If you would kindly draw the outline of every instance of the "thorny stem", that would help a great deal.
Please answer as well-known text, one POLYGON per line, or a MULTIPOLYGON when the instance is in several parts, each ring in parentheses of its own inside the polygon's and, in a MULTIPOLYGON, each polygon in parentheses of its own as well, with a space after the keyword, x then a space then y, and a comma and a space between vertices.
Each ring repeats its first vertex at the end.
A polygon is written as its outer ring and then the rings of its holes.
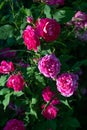
POLYGON ((22 50, 7 50, 9 51, 1 52, 0 55, 10 52, 25 52, 30 53, 30 51, 22 50))

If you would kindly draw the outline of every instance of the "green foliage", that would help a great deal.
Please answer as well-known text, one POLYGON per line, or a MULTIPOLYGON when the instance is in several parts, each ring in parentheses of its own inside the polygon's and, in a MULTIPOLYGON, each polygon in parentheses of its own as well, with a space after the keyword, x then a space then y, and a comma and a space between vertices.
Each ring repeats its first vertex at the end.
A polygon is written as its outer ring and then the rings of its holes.
POLYGON ((0 79, 0 86, 4 86, 7 80, 7 77, 9 76, 1 76, 0 79))
POLYGON ((58 22, 62 23, 62 24, 67 22, 70 21, 74 14, 74 11, 70 8, 66 7, 66 9, 64 6, 64 8, 56 10, 53 15, 53 18, 57 20, 58 22))
POLYGON ((0 27, 0 39, 4 39, 4 40, 8 38, 8 37, 12 37, 13 33, 13 29, 15 29, 10 25, 4 25, 0 27))
POLYGON ((52 18, 51 13, 51 8, 47 5, 46 4, 44 10, 44 14, 45 14, 47 18, 52 18))
POLYGON ((10 101, 10 97, 12 94, 13 93, 9 93, 7 94, 6 94, 2 103, 3 103, 4 109, 5 110, 8 105, 10 101))

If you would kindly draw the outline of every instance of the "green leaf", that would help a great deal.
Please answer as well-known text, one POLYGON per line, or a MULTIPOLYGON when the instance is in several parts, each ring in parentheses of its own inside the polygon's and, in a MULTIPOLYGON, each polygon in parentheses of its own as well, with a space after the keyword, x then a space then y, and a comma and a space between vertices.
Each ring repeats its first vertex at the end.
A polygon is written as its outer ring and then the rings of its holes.
POLYGON ((33 105, 37 103, 37 99, 36 98, 32 98, 31 104, 33 105))
POLYGON ((36 120, 38 118, 37 115, 36 111, 34 109, 30 108, 30 113, 28 114, 30 114, 34 116, 35 116, 36 120))
POLYGON ((11 92, 10 91, 8 88, 4 88, 0 90, 0 95, 4 95, 11 92))
POLYGON ((4 86, 6 82, 8 76, 1 76, 0 79, 0 86, 4 86))
POLYGON ((25 8, 24 11, 27 16, 31 16, 31 12, 30 9, 25 8))
POLYGON ((22 96, 24 93, 22 91, 16 92, 14 90, 13 95, 14 95, 18 97, 22 96))
POLYGON ((67 106, 68 108, 72 109, 69 104, 66 98, 65 100, 60 99, 60 102, 67 106))
POLYGON ((57 20, 58 22, 65 23, 69 21, 70 21, 74 14, 74 11, 72 9, 65 7, 67 8, 60 9, 62 10, 58 10, 53 14, 53 18, 57 20))
POLYGON ((47 18, 52 18, 51 15, 51 8, 47 5, 46 4, 44 10, 44 14, 45 14, 47 18))
POLYGON ((4 109, 5 110, 8 105, 10 101, 10 97, 12 93, 7 93, 9 94, 5 95, 5 97, 2 103, 3 103, 4 109))
POLYGON ((5 3, 5 1, 2 1, 0 4, 0 10, 4 7, 5 3))
POLYGON ((36 80, 42 84, 44 87, 45 85, 44 77, 40 75, 40 74, 36 72, 35 75, 36 80))
POLYGON ((13 31, 13 27, 10 25, 3 25, 5 26, 1 26, 0 29, 0 39, 5 39, 3 40, 7 39, 7 38, 12 36, 13 31))

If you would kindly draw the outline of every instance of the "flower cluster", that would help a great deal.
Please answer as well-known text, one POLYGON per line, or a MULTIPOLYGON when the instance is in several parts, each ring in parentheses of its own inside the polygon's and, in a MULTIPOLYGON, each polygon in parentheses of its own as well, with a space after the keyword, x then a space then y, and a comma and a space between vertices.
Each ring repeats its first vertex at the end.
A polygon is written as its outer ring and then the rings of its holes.
MULTIPOLYGON (((50 42, 51 42, 57 39, 60 33, 60 25, 56 20, 48 18, 42 18, 37 20, 35 25, 34 26, 36 27, 33 27, 30 25, 29 24, 23 32, 23 37, 25 46, 27 46, 27 49, 30 50, 34 49, 35 52, 37 52, 38 48, 39 45, 40 47, 40 40, 39 40, 41 36, 45 41, 50 42)), ((30 16, 29 18, 28 16, 27 21, 28 23, 32 23, 33 21, 30 16)))
MULTIPOLYGON (((10 75, 10 76, 7 81, 6 86, 9 88, 13 88, 15 92, 16 91, 21 91, 24 87, 24 80, 22 75, 19 71, 18 74, 14 74, 10 75)), ((6 62, 4 59, 1 63, 0 68, 0 73, 3 74, 10 74, 10 72, 14 72, 15 68, 14 70, 14 66, 12 62, 6 62)))
POLYGON ((56 118, 58 110, 54 105, 56 105, 60 103, 60 102, 56 95, 53 91, 52 92, 49 86, 45 88, 42 92, 42 96, 45 102, 49 104, 48 105, 47 107, 46 104, 42 105, 42 115, 46 118, 50 120, 56 118))
POLYGON ((52 78, 56 78, 57 74, 60 72, 60 67, 61 65, 59 59, 57 58, 56 57, 54 54, 49 54, 51 55, 46 55, 39 60, 38 64, 38 68, 41 74, 42 73, 45 77, 52 78))
POLYGON ((14 119, 10 119, 12 120, 9 120, 3 130, 25 130, 24 123, 20 120, 14 119))

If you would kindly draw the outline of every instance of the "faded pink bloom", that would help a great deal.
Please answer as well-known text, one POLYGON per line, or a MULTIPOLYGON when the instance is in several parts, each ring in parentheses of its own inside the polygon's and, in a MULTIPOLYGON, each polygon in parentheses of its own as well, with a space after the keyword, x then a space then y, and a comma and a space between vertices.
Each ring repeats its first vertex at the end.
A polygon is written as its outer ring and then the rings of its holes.
POLYGON ((58 77, 56 81, 57 88, 58 90, 61 94, 62 95, 66 97, 68 97, 72 96, 74 92, 77 88, 78 86, 78 81, 77 83, 78 77, 78 75, 71 73, 64 73, 59 76, 58 77))
POLYGON ((79 21, 87 21, 87 14, 85 14, 85 13, 81 11, 77 11, 74 17, 73 18, 74 20, 79 21))
POLYGON ((24 123, 20 120, 14 119, 10 119, 12 120, 9 120, 3 130, 25 130, 24 123))
POLYGON ((22 73, 17 73, 19 74, 14 74, 9 77, 7 82, 6 85, 8 88, 13 88, 15 92, 16 91, 21 91, 24 87, 24 80, 21 74, 22 73))
POLYGON ((35 49, 34 50, 36 53, 38 49, 36 48, 41 45, 40 44, 39 38, 34 28, 28 25, 24 31, 23 30, 23 35, 24 43, 27 47, 28 51, 29 50, 35 49))
POLYGON ((77 11, 76 13, 72 18, 70 22, 68 22, 68 26, 69 24, 69 23, 75 26, 76 30, 79 29, 83 29, 87 27, 87 14, 81 11, 77 11))
POLYGON ((33 23, 33 17, 29 16, 27 18, 27 22, 29 23, 33 23))
POLYGON ((14 66, 12 62, 6 62, 4 59, 1 63, 0 68, 0 73, 3 74, 9 74, 9 73, 14 71, 14 66))
POLYGON ((45 77, 52 78, 56 78, 57 74, 60 72, 60 67, 61 65, 59 59, 57 58, 56 57, 54 54, 49 54, 51 55, 47 55, 41 58, 38 63, 38 68, 41 74, 42 73, 45 77))
POLYGON ((64 0, 42 0, 45 2, 49 5, 63 5, 64 4, 64 0))
POLYGON ((55 119, 57 115, 58 110, 55 106, 51 105, 48 105, 47 108, 45 104, 43 105, 42 106, 43 111, 42 109, 42 115, 49 120, 55 119), (46 108, 45 109, 45 107, 46 107, 46 108))
POLYGON ((60 33, 60 25, 56 20, 48 18, 40 18, 42 19, 38 19, 36 23, 36 30, 39 36, 46 40, 47 42, 51 42, 57 39, 60 33))
POLYGON ((51 91, 50 87, 49 86, 44 89, 42 92, 42 96, 43 96, 44 101, 49 102, 50 101, 52 102, 50 104, 52 104, 52 105, 57 105, 58 104, 61 102, 59 100, 57 97, 55 97, 55 92, 51 91), (52 99, 53 97, 55 97, 53 100, 52 99), (52 101, 51 101, 52 100, 52 101))

